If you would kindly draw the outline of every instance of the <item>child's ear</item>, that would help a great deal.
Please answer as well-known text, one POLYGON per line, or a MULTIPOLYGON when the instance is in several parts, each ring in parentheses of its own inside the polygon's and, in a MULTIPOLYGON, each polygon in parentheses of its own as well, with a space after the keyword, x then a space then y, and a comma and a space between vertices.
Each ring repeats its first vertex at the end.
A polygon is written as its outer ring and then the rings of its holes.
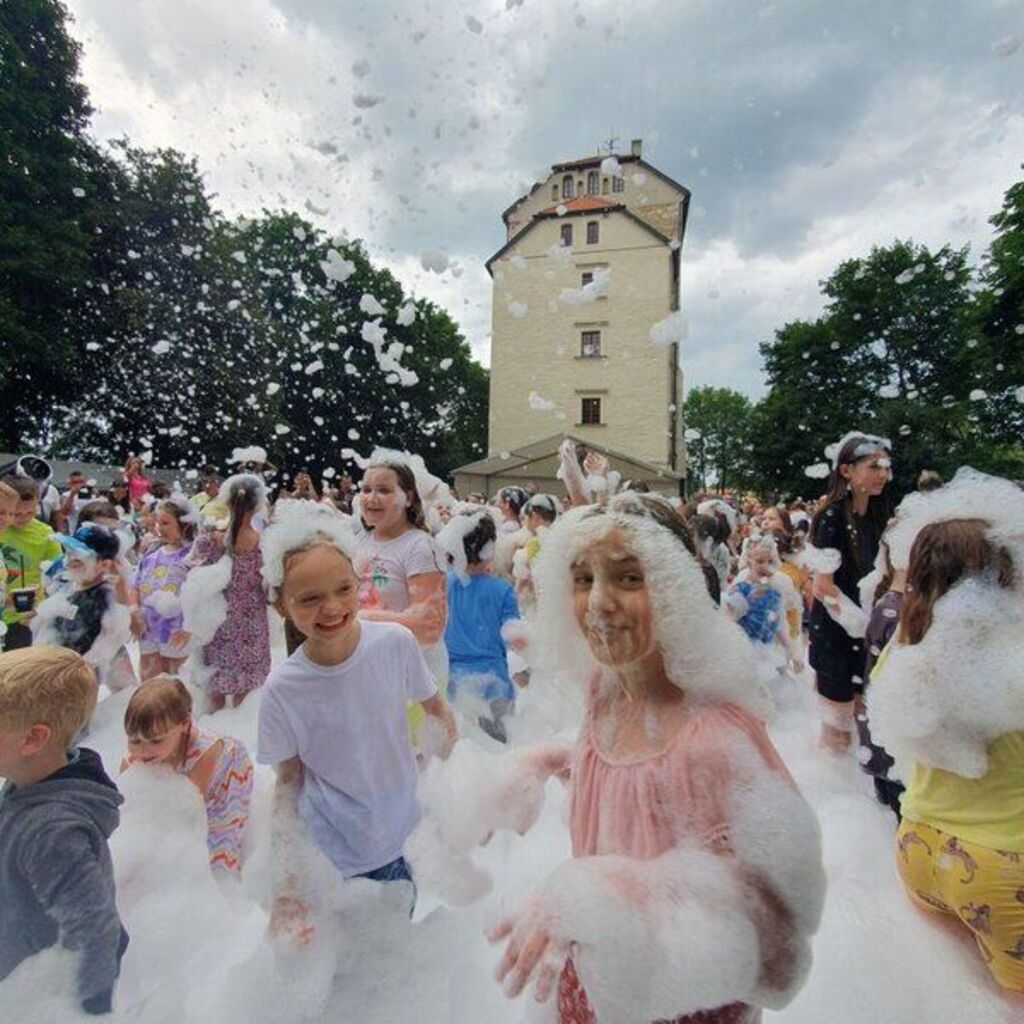
POLYGON ((279 593, 279 594, 273 605, 275 609, 282 618, 288 618, 287 611, 283 593, 279 593))
POLYGON ((51 726, 44 723, 35 723, 26 730, 22 743, 23 754, 29 756, 37 753, 47 746, 53 734, 51 726))

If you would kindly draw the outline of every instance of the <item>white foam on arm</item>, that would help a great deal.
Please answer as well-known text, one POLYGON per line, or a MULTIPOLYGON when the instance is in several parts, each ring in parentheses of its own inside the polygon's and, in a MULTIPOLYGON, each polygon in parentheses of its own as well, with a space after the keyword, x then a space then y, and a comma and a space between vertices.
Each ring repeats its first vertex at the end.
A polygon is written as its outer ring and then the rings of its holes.
POLYGON ((536 980, 538 998, 548 995, 568 950, 598 1019, 643 1024, 738 1002, 777 1009, 789 1003, 806 978, 811 960, 809 939, 818 926, 823 905, 824 881, 818 824, 806 801, 786 782, 761 768, 733 795, 729 841, 736 853, 716 853, 694 844, 678 846, 647 862, 616 855, 577 858, 562 864, 532 896, 520 914, 495 930, 511 937, 498 972, 508 971, 506 990, 514 994, 531 978, 536 980))

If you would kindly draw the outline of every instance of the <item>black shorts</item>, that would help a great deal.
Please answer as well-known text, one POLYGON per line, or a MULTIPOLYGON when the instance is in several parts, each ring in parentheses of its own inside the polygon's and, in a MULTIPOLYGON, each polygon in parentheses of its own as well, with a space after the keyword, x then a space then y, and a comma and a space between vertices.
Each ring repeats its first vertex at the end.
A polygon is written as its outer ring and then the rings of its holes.
POLYGON ((822 698, 838 703, 848 703, 854 700, 855 696, 863 692, 863 681, 856 682, 851 679, 847 679, 816 672, 815 678, 817 691, 822 698))

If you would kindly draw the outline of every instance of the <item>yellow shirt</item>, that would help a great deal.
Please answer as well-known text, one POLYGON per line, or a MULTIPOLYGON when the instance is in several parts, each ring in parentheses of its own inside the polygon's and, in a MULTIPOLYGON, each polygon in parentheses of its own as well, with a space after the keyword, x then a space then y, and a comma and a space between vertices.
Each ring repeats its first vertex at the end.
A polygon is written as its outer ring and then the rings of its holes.
POLYGON ((986 848, 1024 854, 1024 732, 1012 732, 999 736, 987 749, 989 770, 981 779, 967 779, 946 771, 917 763, 901 801, 902 813, 906 819, 927 824, 945 833, 986 848))
MULTIPOLYGON (((1024 854, 1024 732, 1006 732, 987 747, 988 771, 981 779, 968 779, 947 771, 916 763, 901 799, 901 809, 904 819, 929 825, 948 835, 990 849, 1024 854)), ((873 686, 895 643, 895 639, 886 646, 874 667, 871 678, 873 686)))

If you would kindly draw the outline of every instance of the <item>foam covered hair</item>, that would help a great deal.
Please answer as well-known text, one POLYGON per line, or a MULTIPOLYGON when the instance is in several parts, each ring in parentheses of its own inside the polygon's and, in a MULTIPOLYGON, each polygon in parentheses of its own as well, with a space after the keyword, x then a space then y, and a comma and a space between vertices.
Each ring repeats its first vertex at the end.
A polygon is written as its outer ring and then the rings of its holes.
POLYGON ((841 452, 849 440, 856 438, 861 438, 863 443, 854 450, 852 462, 876 451, 884 451, 891 454, 892 444, 889 439, 866 433, 862 431, 855 430, 848 432, 836 442, 826 447, 823 452, 830 461, 832 470, 838 469, 838 459, 841 452))
POLYGON ((425 510, 436 503, 453 504, 450 489, 443 480, 429 472, 422 457, 408 452, 379 447, 374 449, 368 459, 356 461, 364 470, 376 466, 385 466, 389 464, 404 464, 411 470, 414 476, 418 495, 425 510))
MULTIPOLYGON (((482 517, 493 517, 487 508, 476 506, 465 506, 458 509, 436 536, 435 541, 438 546, 447 557, 448 562, 463 586, 469 583, 468 567, 468 559, 465 548, 465 539, 478 528, 482 517)), ((494 552, 493 542, 489 542, 480 553, 485 554, 488 547, 494 552)))
POLYGON ((565 668, 586 679, 599 668, 574 617, 571 566, 585 549, 613 529, 622 530, 627 544, 642 564, 654 618, 654 634, 663 655, 667 673, 672 682, 697 699, 709 702, 730 702, 743 706, 764 720, 773 710, 771 698, 758 679, 755 655, 741 628, 721 614, 708 595, 702 569, 672 531, 655 521, 639 496, 628 491, 612 497, 606 505, 575 508, 562 515, 547 534, 532 575, 538 596, 538 665, 553 675, 565 668))
POLYGON ((324 543, 336 548, 351 562, 355 558, 356 542, 351 521, 341 517, 327 506, 305 501, 285 501, 278 505, 270 522, 261 534, 262 576, 272 603, 278 599, 285 574, 285 563, 290 553, 310 548, 318 543, 324 543))
POLYGON ((230 505, 234 497, 240 492, 246 491, 252 493, 255 505, 266 498, 267 490, 265 482, 259 477, 251 473, 240 473, 226 479, 221 486, 218 493, 218 500, 222 503, 230 505))
POLYGON ((983 473, 970 467, 961 467, 947 485, 929 492, 913 492, 903 499, 895 513, 895 521, 886 532, 890 558, 894 569, 907 569, 913 543, 921 529, 927 524, 958 519, 984 519, 991 525, 987 531, 992 542, 1009 549, 1017 570, 1024 573, 1024 493, 1010 481, 983 473))

